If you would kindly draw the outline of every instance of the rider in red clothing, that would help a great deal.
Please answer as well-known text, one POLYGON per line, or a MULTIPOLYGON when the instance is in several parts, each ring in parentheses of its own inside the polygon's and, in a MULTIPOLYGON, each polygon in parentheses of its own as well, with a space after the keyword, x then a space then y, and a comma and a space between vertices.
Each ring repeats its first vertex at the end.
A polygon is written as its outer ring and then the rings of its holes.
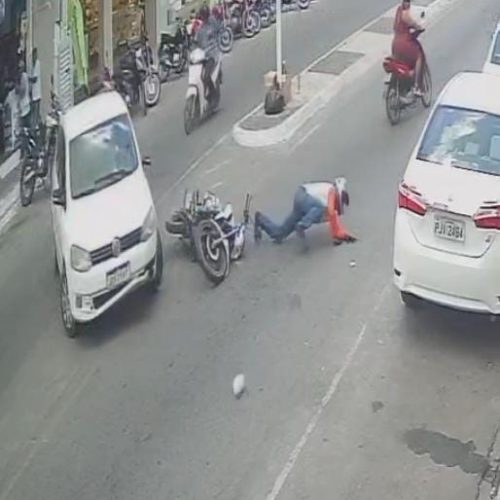
POLYGON ((411 0, 403 0, 401 5, 397 9, 394 24, 394 38, 392 44, 392 52, 393 58, 401 61, 409 65, 415 72, 415 91, 416 95, 421 95, 421 81, 423 54, 421 46, 418 42, 412 35, 412 30, 417 30, 422 29, 421 25, 415 21, 410 11, 411 0))

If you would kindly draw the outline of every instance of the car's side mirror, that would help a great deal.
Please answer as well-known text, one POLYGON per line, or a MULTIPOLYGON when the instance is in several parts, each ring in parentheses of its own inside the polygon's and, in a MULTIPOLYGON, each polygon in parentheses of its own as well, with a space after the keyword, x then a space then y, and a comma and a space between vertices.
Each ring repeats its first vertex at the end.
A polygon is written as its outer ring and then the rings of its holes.
POLYGON ((152 162, 150 157, 148 156, 147 156, 142 159, 142 163, 144 167, 148 167, 151 166, 152 162))
POLYGON ((65 207, 65 195, 62 189, 58 188, 59 189, 55 189, 52 193, 52 201, 54 205, 65 207))

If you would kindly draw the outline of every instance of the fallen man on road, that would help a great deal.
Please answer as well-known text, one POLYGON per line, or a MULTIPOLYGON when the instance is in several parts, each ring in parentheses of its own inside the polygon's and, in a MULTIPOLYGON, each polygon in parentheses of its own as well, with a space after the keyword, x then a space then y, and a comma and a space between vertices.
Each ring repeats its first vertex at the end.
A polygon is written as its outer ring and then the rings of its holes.
POLYGON ((346 187, 346 178, 340 177, 335 179, 333 183, 327 182, 314 182, 302 184, 295 192, 292 211, 281 225, 275 223, 268 217, 259 211, 255 212, 255 220, 254 237, 257 242, 261 240, 263 231, 277 243, 281 243, 294 231, 302 241, 305 249, 305 231, 314 224, 328 223, 333 242, 337 245, 343 242, 353 242, 357 239, 348 233, 341 222, 340 217, 344 212, 344 207, 349 205, 349 197, 346 187))

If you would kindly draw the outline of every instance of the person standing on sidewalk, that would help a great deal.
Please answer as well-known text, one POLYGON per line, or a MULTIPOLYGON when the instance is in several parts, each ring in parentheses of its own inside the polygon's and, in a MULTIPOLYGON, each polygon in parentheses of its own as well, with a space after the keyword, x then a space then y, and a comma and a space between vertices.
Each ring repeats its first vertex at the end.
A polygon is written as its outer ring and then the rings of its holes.
POLYGON ((40 62, 38 58, 37 48, 34 48, 32 54, 32 71, 30 80, 31 86, 31 116, 33 128, 40 124, 40 114, 41 92, 41 71, 40 62))
POLYGON ((331 182, 313 182, 302 184, 295 192, 292 211, 281 224, 277 224, 261 212, 256 211, 255 216, 254 238, 257 242, 261 240, 262 230, 277 243, 282 243, 294 230, 303 243, 304 249, 307 249, 304 232, 314 224, 327 222, 333 242, 337 245, 343 242, 353 242, 357 239, 346 231, 339 217, 343 215, 345 206, 349 206, 349 197, 346 187, 346 179, 341 177, 331 182))

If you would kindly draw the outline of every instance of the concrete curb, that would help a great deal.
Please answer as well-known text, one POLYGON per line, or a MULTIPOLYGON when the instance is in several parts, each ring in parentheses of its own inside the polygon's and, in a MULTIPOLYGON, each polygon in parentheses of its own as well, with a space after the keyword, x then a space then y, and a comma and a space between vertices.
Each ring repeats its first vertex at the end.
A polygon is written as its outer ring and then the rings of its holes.
MULTIPOLYGON (((320 111, 352 80, 361 76, 374 67, 377 63, 381 64, 383 58, 388 52, 388 48, 378 50, 367 53, 358 61, 348 68, 340 75, 332 78, 332 83, 314 96, 280 124, 270 128, 258 130, 248 130, 241 126, 249 117, 262 111, 263 104, 259 105, 247 114, 233 126, 232 135, 236 143, 242 146, 253 148, 267 147, 288 142, 307 121, 320 111)), ((370 27, 377 20, 393 16, 397 4, 375 19, 371 19, 368 23, 314 61, 298 75, 302 78, 317 64, 328 57, 335 51, 346 47, 370 27)), ((427 29, 432 27, 453 5, 464 0, 435 0, 426 7, 415 5, 416 11, 425 10, 427 19, 426 25, 427 29)), ((298 76, 293 78, 292 86, 296 86, 298 76)))

